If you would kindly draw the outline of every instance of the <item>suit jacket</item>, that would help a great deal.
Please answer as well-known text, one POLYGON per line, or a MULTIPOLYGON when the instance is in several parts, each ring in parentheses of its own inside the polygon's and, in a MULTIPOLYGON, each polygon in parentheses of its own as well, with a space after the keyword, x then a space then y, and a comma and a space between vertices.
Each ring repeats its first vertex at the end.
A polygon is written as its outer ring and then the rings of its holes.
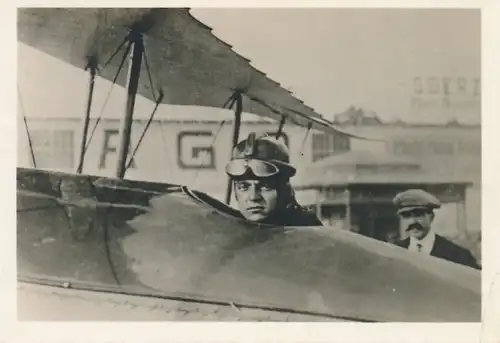
MULTIPOLYGON (((481 269, 476 260, 470 252, 466 249, 462 247, 457 245, 449 240, 443 237, 436 234, 436 238, 433 247, 431 251, 431 255, 435 257, 445 259, 449 261, 471 267, 477 269, 481 269)), ((397 242, 399 243, 396 244, 406 249, 408 249, 410 242, 409 238, 397 242)))

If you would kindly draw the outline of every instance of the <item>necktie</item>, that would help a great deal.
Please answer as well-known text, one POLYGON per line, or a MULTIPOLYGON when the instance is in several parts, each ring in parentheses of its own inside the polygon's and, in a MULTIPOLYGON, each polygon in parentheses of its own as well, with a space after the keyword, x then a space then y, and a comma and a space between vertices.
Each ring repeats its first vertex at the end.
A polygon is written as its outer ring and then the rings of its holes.
POLYGON ((417 247, 419 253, 420 252, 422 251, 422 244, 421 243, 417 243, 417 247))

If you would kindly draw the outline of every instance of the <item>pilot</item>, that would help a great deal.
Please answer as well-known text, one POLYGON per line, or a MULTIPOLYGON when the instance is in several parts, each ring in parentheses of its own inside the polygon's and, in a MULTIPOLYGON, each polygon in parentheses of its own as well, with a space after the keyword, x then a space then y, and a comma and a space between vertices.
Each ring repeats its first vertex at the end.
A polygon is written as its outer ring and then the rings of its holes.
POLYGON ((303 208, 296 201, 290 180, 297 171, 290 163, 288 148, 278 139, 266 135, 258 136, 254 133, 250 133, 247 139, 237 144, 232 153, 231 161, 226 165, 226 172, 233 182, 235 196, 241 215, 249 221, 257 223, 284 226, 322 226, 322 222, 318 219, 314 213, 303 208))
POLYGON ((469 251, 455 244, 449 240, 435 233, 431 226, 435 216, 434 210, 439 209, 441 205, 440 201, 433 195, 421 189, 411 189, 395 195, 393 202, 397 208, 397 212, 401 221, 402 237, 407 237, 395 243, 396 244, 413 252, 417 253, 426 254, 460 264, 478 269, 480 269, 475 259, 469 251))

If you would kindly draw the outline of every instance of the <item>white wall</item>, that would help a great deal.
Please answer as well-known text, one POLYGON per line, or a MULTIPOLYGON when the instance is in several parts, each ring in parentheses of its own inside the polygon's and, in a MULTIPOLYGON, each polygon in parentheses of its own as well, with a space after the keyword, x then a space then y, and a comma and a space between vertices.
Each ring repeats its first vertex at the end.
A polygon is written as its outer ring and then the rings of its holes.
MULTIPOLYGON (((232 122, 222 126, 215 121, 202 123, 198 122, 155 121, 151 125, 135 158, 136 168, 130 168, 125 177, 132 179, 158 181, 187 185, 191 187, 208 193, 223 200, 227 184, 227 180, 224 169, 230 155, 230 145, 232 133, 232 122), (192 157, 192 149, 198 147, 209 147, 213 141, 214 165, 210 164, 210 154, 196 161, 192 157), (179 146, 179 138, 182 132, 209 132, 212 136, 185 136, 179 146), (192 165, 183 167, 182 163, 192 165), (201 165, 206 168, 194 168, 201 165)), ((480 144, 480 128, 408 127, 382 126, 380 127, 355 127, 356 133, 369 136, 384 137, 389 143, 355 140, 351 140, 351 149, 356 150, 368 150, 375 154, 384 150, 395 151, 403 151, 394 142, 402 138, 408 141, 419 141, 427 146, 426 154, 407 153, 421 162, 424 167, 448 175, 454 174, 474 183, 474 187, 467 191, 467 216, 468 228, 472 230, 480 230, 480 198, 481 155, 471 149, 432 153, 432 142, 457 142, 461 140, 472 146, 480 144)), ((105 141, 105 130, 118 130, 120 124, 117 119, 101 120, 86 156, 84 172, 89 174, 113 176, 116 169, 117 152, 105 153, 105 166, 100 165, 105 141)), ((298 172, 294 182, 307 177, 306 169, 312 162, 312 132, 303 147, 302 145, 307 130, 294 126, 285 126, 284 132, 288 135, 292 162, 297 166, 298 172)), ((73 146, 73 168, 66 171, 76 171, 79 154, 81 122, 75 119, 65 120, 37 120, 28 120, 30 131, 45 128, 67 129, 75 131, 73 146)), ((454 229, 457 215, 455 205, 445 205, 437 214, 436 225, 445 231, 454 229)), ((21 120, 19 127, 18 166, 32 166, 24 126, 21 120)), ((265 132, 274 132, 278 126, 274 123, 264 123, 244 122, 241 128, 240 139, 245 138, 250 131, 265 132)), ((132 137, 132 149, 134 149, 144 128, 145 121, 134 122, 132 137)), ((112 135, 107 146, 114 148, 118 147, 118 135, 112 135)), ((91 129, 96 121, 92 120, 90 125, 91 129)))
MULTIPOLYGON (((207 192, 223 200, 227 181, 224 169, 231 152, 232 123, 227 123, 221 126, 218 122, 198 123, 164 122, 155 121, 150 126, 134 159, 135 167, 128 170, 125 178, 154 181, 160 181, 186 185, 207 192), (213 152, 201 157, 197 160, 193 158, 192 150, 198 147, 208 148, 213 144, 213 152), (193 136, 197 132, 204 135, 193 136), (213 155, 213 165, 211 160, 213 155)), ((108 176, 114 176, 117 159, 117 152, 109 151, 105 153, 105 140, 108 135, 108 150, 117 148, 119 139, 118 134, 106 134, 106 130, 119 130, 119 120, 102 120, 89 146, 85 159, 84 172, 88 174, 108 176), (101 163, 104 156, 105 164, 101 163)), ((308 165, 311 159, 310 139, 307 141, 304 150, 301 146, 306 133, 302 128, 291 126, 285 127, 284 132, 289 138, 291 159, 299 170, 308 165)), ((31 132, 48 127, 60 129, 75 129, 74 143, 73 168, 65 171, 75 171, 78 163, 81 131, 81 123, 77 120, 57 120, 29 120, 29 128, 31 132)), ((18 166, 32 166, 24 127, 20 127, 19 137, 18 166)), ((277 124, 257 124, 249 123, 241 126, 240 139, 245 138, 251 131, 264 132, 276 132, 277 124)), ((135 148, 145 126, 145 121, 134 122, 131 141, 132 145, 131 151, 135 148)), ((91 120, 90 127, 94 126, 95 120, 91 120)))

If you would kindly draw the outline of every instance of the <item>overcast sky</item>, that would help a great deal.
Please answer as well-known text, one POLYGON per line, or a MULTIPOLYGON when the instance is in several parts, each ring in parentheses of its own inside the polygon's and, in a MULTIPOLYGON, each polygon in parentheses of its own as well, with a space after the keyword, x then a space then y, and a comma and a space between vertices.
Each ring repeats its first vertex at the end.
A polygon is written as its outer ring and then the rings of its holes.
MULTIPOLYGON (((480 14, 478 10, 348 9, 193 9, 192 14, 214 29, 214 34, 232 45, 237 52, 252 60, 252 64, 292 91, 300 98, 324 115, 342 111, 350 105, 361 106, 375 111, 383 118, 399 118, 407 120, 416 115, 409 107, 414 77, 449 77, 453 79, 461 77, 471 80, 480 76, 480 14)), ((43 99, 36 102, 36 110, 57 111, 60 106, 55 106, 63 91, 66 99, 79 99, 73 102, 82 107, 87 76, 82 72, 42 54, 20 45, 19 53, 20 83, 24 99, 37 98, 36 93, 47 87, 48 79, 53 87, 51 94, 45 90, 43 99)), ((437 119, 428 114, 420 116, 419 121, 445 121, 453 117, 465 122, 479 122, 480 113, 477 108, 462 109, 458 107, 453 111, 448 111, 437 119)))

